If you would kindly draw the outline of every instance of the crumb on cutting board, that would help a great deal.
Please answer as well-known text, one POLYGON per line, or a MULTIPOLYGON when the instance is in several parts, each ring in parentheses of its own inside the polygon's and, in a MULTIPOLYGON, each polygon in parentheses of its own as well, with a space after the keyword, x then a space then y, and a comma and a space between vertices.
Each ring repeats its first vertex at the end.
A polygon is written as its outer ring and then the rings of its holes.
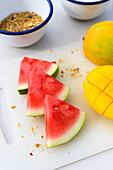
POLYGON ((59 63, 63 63, 65 62, 61 59, 59 59, 59 63))
POLYGON ((39 152, 43 152, 45 149, 43 147, 42 150, 39 152))
POLYGON ((35 147, 39 148, 37 147, 40 147, 41 144, 37 143, 36 142, 35 147))
POLYGON ((33 153, 31 151, 30 156, 33 156, 33 153))
POLYGON ((30 128, 32 132, 34 132, 34 128, 32 127, 30 128))
POLYGON ((21 127, 20 124, 19 122, 17 126, 20 128, 21 127))
POLYGON ((15 109, 17 107, 14 105, 10 107, 12 108, 10 109, 15 109))
POLYGON ((56 64, 56 61, 52 61, 51 63, 56 64))
POLYGON ((71 54, 74 54, 74 51, 71 51, 71 54))

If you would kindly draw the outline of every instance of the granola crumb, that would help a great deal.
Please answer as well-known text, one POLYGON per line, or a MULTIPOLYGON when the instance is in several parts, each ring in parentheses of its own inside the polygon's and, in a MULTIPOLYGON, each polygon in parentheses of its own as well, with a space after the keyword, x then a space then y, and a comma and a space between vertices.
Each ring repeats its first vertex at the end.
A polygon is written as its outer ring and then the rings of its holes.
POLYGON ((61 77, 64 77, 62 74, 61 77))
POLYGON ((47 150, 47 151, 50 155, 50 151, 47 150))
POLYGON ((78 49, 76 47, 75 51, 78 52, 78 49))
POLYGON ((56 61, 52 61, 52 63, 56 64, 56 61))
POLYGON ((39 148, 37 147, 40 147, 40 144, 36 143, 35 146, 35 147, 39 148))
POLYGON ((44 136, 41 136, 41 138, 44 138, 44 136))
POLYGON ((20 128, 20 124, 19 122, 17 126, 20 128))
POLYGON ((70 152, 67 153, 70 154, 70 152))
POLYGON ((36 133, 37 132, 34 132, 34 136, 36 133))
POLYGON ((40 151, 43 152, 45 149, 44 148, 40 151))
POLYGON ((24 136, 21 136, 21 138, 24 138, 24 136))
POLYGON ((17 107, 15 106, 11 106, 11 109, 15 109, 17 107))
POLYGON ((20 158, 23 159, 23 157, 20 158))
POLYGON ((30 156, 33 156, 33 153, 31 151, 30 156))
POLYGON ((82 77, 81 73, 80 75, 79 73, 78 77, 82 77))
POLYGON ((59 58, 59 63, 64 63, 64 61, 60 59, 59 58))
POLYGON ((79 73, 79 68, 76 68, 77 73, 79 73))
POLYGON ((32 132, 34 132, 34 128, 32 127, 30 128, 32 132))
POLYGON ((37 127, 38 129, 38 124, 37 127))
POLYGON ((64 72, 65 71, 61 70, 61 74, 64 74, 64 72))
POLYGON ((74 51, 71 51, 71 54, 74 54, 74 51))
POLYGON ((71 76, 73 77, 74 75, 72 72, 71 76))
POLYGON ((77 78, 76 74, 74 77, 75 78, 77 78))
POLYGON ((68 68, 65 69, 68 71, 68 68))
POLYGON ((54 50, 50 49, 50 53, 51 52, 54 50))

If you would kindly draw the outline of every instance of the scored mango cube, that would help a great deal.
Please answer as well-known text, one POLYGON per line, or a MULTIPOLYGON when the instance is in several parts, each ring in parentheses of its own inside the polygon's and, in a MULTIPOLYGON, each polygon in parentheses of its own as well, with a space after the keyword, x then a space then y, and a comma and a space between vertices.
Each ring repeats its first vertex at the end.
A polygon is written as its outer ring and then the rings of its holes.
POLYGON ((106 73, 107 70, 108 72, 109 68, 110 70, 109 65, 105 65, 107 66, 100 66, 95 68, 94 71, 98 72, 103 75, 106 73))
POLYGON ((113 99, 113 80, 107 87, 104 92, 110 97, 113 99))
POLYGON ((101 90, 87 82, 84 83, 84 86, 88 86, 86 87, 87 90, 85 91, 85 97, 89 105, 91 106, 92 103, 96 100, 96 98, 99 96, 100 93, 101 93, 101 90), (90 87, 90 90, 88 91, 88 89, 90 87), (93 87, 91 88, 91 87, 93 87), (89 93, 88 93, 89 92, 89 93))
POLYGON ((113 67, 112 67, 106 71, 104 75, 110 79, 113 80, 113 67))
POLYGON ((107 108, 112 102, 112 99, 107 96, 107 95, 102 92, 97 98, 95 102, 93 103, 91 107, 97 112, 102 115, 107 108))
POLYGON ((108 108, 103 115, 105 117, 109 119, 113 120, 113 102, 108 108))
POLYGON ((94 85, 101 90, 104 90, 110 82, 111 80, 106 77, 103 75, 97 72, 93 72, 95 71, 91 72, 87 75, 87 77, 86 78, 88 82, 89 82, 94 85))

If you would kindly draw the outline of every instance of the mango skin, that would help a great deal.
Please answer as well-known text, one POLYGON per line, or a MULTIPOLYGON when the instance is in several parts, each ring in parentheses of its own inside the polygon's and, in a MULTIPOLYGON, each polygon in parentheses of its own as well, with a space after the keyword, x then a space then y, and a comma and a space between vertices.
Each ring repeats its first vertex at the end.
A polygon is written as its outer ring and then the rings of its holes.
POLYGON ((104 65, 106 66, 100 66, 92 70, 92 71, 87 74, 86 79, 88 81, 83 81, 84 92, 85 98, 88 103, 96 112, 105 117, 109 119, 113 120, 113 66, 109 65, 104 65))
POLYGON ((113 63, 113 21, 104 21, 95 24, 89 28, 85 35, 83 46, 83 51, 86 57, 87 58, 92 62, 97 65, 112 65, 113 63))

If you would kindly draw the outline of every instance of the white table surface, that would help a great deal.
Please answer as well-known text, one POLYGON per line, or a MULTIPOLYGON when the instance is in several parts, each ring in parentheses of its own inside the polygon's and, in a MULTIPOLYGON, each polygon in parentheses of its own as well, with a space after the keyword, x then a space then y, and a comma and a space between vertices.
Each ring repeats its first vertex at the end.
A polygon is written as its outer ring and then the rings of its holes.
MULTIPOLYGON (((10 47, 0 42, 0 62, 15 58, 16 57, 20 57, 30 55, 32 56, 33 54, 34 53, 46 50, 48 49, 52 49, 56 47, 62 46, 76 42, 80 42, 84 36, 87 29, 93 24, 100 21, 107 20, 113 20, 113 4, 112 0, 111 1, 106 10, 101 16, 95 19, 88 21, 83 21, 75 20, 67 16, 61 5, 61 2, 57 0, 53 0, 54 6, 54 14, 48 26, 46 33, 40 41, 34 45, 26 48, 16 48, 10 47)), ((113 148, 109 150, 101 153, 91 157, 82 160, 64 167, 58 169, 63 170, 107 170, 112 170, 113 168, 113 148)))

